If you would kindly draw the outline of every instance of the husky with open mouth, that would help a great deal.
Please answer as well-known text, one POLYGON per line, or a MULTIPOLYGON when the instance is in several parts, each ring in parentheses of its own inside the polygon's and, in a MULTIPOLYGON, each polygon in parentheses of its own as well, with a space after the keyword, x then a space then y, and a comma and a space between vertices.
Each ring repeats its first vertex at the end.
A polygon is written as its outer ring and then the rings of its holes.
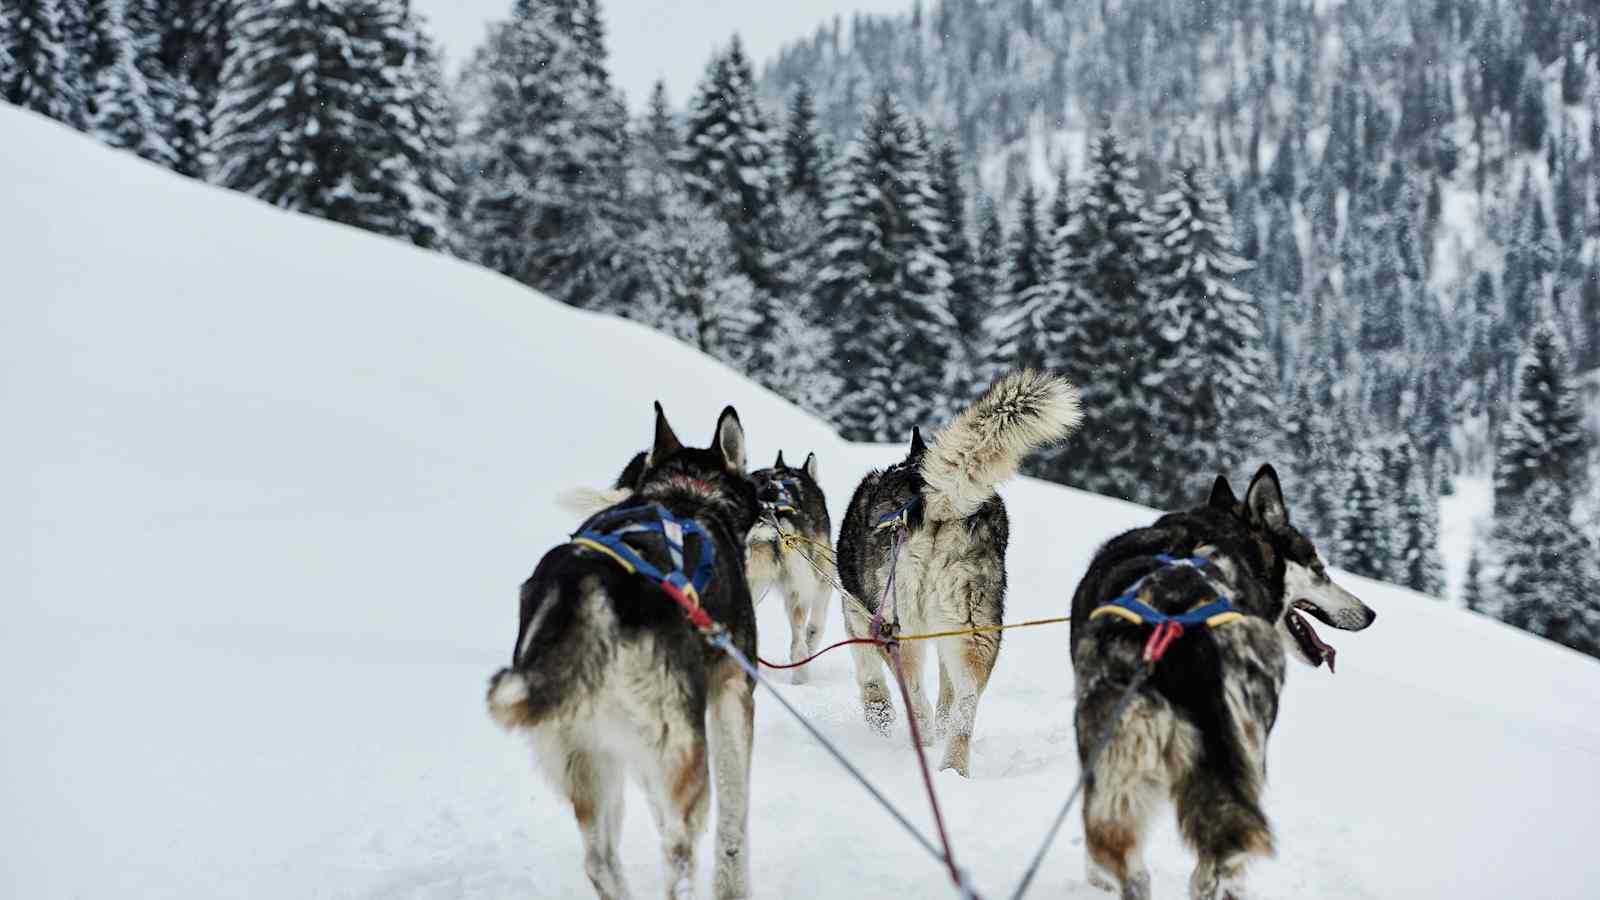
POLYGON ((1292 525, 1275 470, 1263 465, 1239 502, 1227 480, 1219 475, 1205 506, 1164 516, 1153 524, 1115 537, 1098 551, 1073 597, 1071 651, 1076 678, 1076 726, 1080 765, 1112 720, 1115 706, 1140 666, 1150 628, 1095 611, 1132 589, 1135 601, 1163 615, 1178 615, 1223 596, 1240 616, 1216 627, 1191 627, 1172 644, 1129 705, 1096 763, 1082 803, 1091 882, 1128 900, 1147 900, 1151 888, 1140 846, 1151 818, 1165 797, 1174 804, 1182 834, 1199 858, 1189 885, 1192 900, 1244 900, 1244 868, 1253 857, 1273 854, 1273 838, 1260 802, 1265 776, 1266 741, 1276 719, 1287 653, 1314 667, 1335 665, 1335 654, 1306 616, 1334 628, 1355 632, 1371 625, 1377 614, 1332 580, 1312 541, 1292 525))

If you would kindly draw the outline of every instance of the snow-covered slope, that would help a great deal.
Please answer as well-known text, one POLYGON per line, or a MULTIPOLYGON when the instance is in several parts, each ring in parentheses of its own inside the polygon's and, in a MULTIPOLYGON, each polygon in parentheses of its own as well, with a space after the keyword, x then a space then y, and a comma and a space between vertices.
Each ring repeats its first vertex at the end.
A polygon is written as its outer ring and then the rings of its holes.
MULTIPOLYGON (((0 510, 0 724, 0 897, 568 897, 588 894, 571 816, 535 778, 526 750, 492 726, 482 706, 483 681, 511 650, 517 583, 573 523, 551 501, 567 485, 603 483, 650 434, 650 400, 661 398, 682 435, 704 440, 722 404, 738 405, 757 460, 816 449, 836 511, 861 471, 895 451, 845 445, 814 420, 689 349, 625 323, 577 312, 468 265, 185 181, 30 115, 0 106, 0 285, 0 510)), ((1404 591, 1349 579, 1381 617, 1368 633, 1340 636, 1340 674, 1295 669, 1272 748, 1270 802, 1282 856, 1257 870, 1262 897, 1589 897, 1600 880, 1600 726, 1593 721, 1600 664, 1404 591)), ((1008 890, 1075 774, 1065 631, 1045 627, 1009 635, 979 718, 972 779, 938 775, 960 858, 989 896, 1008 890)), ((942 876, 766 698, 759 698, 751 843, 759 896, 944 896, 942 876)), ((1011 618, 1059 613, 1095 544, 1151 512, 1024 479, 1004 489, 1013 518, 1011 618)), ((782 688, 920 820, 927 816, 904 739, 876 740, 859 720, 843 653, 823 659, 813 685, 782 688)), ((636 892, 659 890, 656 843, 642 797, 632 794, 622 853, 636 892)), ((1041 873, 1038 896, 1087 897, 1076 818, 1041 873)), ((1159 897, 1181 895, 1190 861, 1164 821, 1150 855, 1159 897)), ((762 646, 780 655, 788 639, 776 602, 761 608, 762 646)))

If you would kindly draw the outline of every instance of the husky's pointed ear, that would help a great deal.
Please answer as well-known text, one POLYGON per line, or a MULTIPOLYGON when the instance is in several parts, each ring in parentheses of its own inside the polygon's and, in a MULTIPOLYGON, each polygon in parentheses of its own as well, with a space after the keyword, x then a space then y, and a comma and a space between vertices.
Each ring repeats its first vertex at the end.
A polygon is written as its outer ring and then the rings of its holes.
POLYGON ((780 449, 778 452, 776 460, 774 464, 774 468, 781 469, 786 467, 782 450, 780 449))
POLYGON ((658 464, 683 448, 668 422, 661 404, 657 401, 655 405, 655 428, 653 444, 646 461, 647 466, 658 464))
POLYGON ((1279 529, 1287 526, 1289 518, 1277 473, 1269 463, 1261 467, 1253 478, 1248 489, 1245 502, 1247 519, 1264 525, 1270 529, 1279 529))
POLYGON ((910 444, 909 457, 914 459, 922 456, 926 451, 926 446, 922 438, 919 427, 914 425, 910 444))
POLYGON ((712 446, 720 452, 728 469, 743 476, 746 468, 746 456, 745 435, 736 410, 730 405, 724 409, 719 418, 712 446))
POLYGON ((1225 475, 1219 474, 1213 484, 1207 504, 1209 508, 1233 513, 1237 508, 1238 502, 1225 475))
POLYGON ((818 482, 818 468, 815 452, 810 452, 806 458, 803 468, 808 477, 814 482, 818 482))

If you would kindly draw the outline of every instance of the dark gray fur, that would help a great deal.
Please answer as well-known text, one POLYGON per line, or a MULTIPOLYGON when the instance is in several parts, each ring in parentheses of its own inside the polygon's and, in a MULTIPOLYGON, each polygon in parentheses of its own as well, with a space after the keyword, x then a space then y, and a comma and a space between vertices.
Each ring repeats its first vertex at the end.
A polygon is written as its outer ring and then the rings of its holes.
MULTIPOLYGON (((1190 889, 1195 897, 1230 896, 1228 885, 1242 877, 1243 859, 1271 852, 1272 838, 1260 797, 1265 775, 1265 741, 1277 718, 1287 656, 1277 626, 1294 597, 1286 596, 1285 573, 1290 561, 1322 573, 1322 564, 1313 542, 1288 522, 1287 511, 1273 524, 1237 498, 1220 476, 1206 505, 1162 516, 1152 525, 1115 536, 1096 552, 1072 599, 1070 652, 1076 676, 1076 731, 1080 764, 1086 764, 1091 747, 1110 726, 1113 709, 1141 664, 1142 648, 1151 631, 1111 615, 1090 620, 1091 611, 1149 575, 1137 597, 1160 612, 1179 614, 1225 590, 1237 610, 1260 624, 1189 628, 1159 662, 1120 727, 1121 738, 1138 710, 1171 712, 1183 734, 1197 734, 1196 758, 1183 760, 1170 747, 1160 752, 1167 772, 1110 772, 1102 756, 1085 792, 1083 811, 1091 861, 1120 881, 1124 898, 1148 897, 1148 879, 1136 857, 1143 826, 1138 817, 1097 820, 1091 815, 1102 775, 1121 785, 1167 781, 1182 833, 1202 861, 1190 889), (1182 558, 1202 555, 1214 563, 1203 568, 1165 567, 1153 558, 1159 553, 1182 558), (1233 684, 1239 701, 1230 708, 1224 685, 1233 684)), ((1267 479, 1282 504, 1275 471, 1263 466, 1246 497, 1267 479)))

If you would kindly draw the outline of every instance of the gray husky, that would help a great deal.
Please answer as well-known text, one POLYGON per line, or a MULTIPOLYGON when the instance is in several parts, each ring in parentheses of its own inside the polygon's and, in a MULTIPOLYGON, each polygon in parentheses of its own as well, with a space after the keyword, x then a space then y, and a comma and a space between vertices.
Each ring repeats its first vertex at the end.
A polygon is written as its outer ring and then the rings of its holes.
MULTIPOLYGON (((902 634, 998 626, 1002 622, 1006 582, 1005 553, 1010 531, 1005 507, 994 486, 1014 475, 1027 453, 1065 438, 1081 419, 1076 388, 1051 375, 1025 370, 1003 377, 926 444, 914 429, 907 458, 883 470, 870 472, 858 486, 847 509, 838 544, 838 574, 849 595, 843 598, 846 632, 852 637, 868 637, 875 613, 897 623, 902 634), (908 534, 896 560, 890 553, 893 530, 878 525, 903 510, 908 534), (893 608, 880 606, 890 568, 896 569, 893 608)), ((935 639, 940 685, 935 722, 919 680, 927 640, 901 644, 912 710, 925 741, 938 732, 948 735, 942 766, 968 775, 970 744, 978 703, 998 655, 1001 634, 990 632, 935 639)), ((893 706, 884 676, 887 653, 869 645, 852 645, 856 674, 867 722, 886 735, 893 720, 893 706)))
MULTIPOLYGON (((762 515, 748 536, 750 589, 758 604, 769 589, 783 593, 791 632, 790 662, 798 662, 818 650, 821 636, 825 628, 828 603, 833 591, 829 573, 833 569, 831 524, 823 492, 819 486, 816 456, 809 453, 802 467, 788 467, 780 450, 773 467, 756 471, 751 476, 762 504, 762 515), (785 542, 784 535, 793 535, 800 540, 785 542)), ((803 684, 808 680, 807 666, 792 669, 792 683, 803 684)))
POLYGON ((1213 627, 1193 626, 1172 644, 1126 710, 1094 768, 1083 799, 1090 882, 1132 900, 1150 897, 1149 876, 1139 848, 1150 819, 1165 797, 1174 804, 1182 833, 1199 858, 1189 884, 1192 900, 1244 900, 1244 869, 1251 858, 1273 853, 1272 833, 1259 803, 1265 778, 1265 746, 1277 714, 1287 652, 1313 667, 1336 659, 1303 613, 1339 630, 1364 630, 1376 613, 1331 580, 1313 543, 1291 524, 1276 472, 1266 465, 1254 477, 1241 504, 1225 478, 1218 477, 1206 506, 1161 517, 1153 525, 1116 536, 1098 551, 1073 597, 1071 654, 1076 675, 1076 725, 1080 764, 1108 726, 1118 701, 1135 675, 1149 630, 1114 616, 1091 617, 1096 608, 1136 587, 1136 600, 1164 615, 1180 614, 1224 594, 1243 618, 1213 627))
MULTIPOLYGON (((747 897, 750 892, 746 824, 753 709, 752 682, 733 662, 703 640, 659 583, 628 571, 604 551, 571 542, 547 552, 521 590, 520 624, 510 666, 492 676, 487 697, 490 713, 505 728, 530 735, 540 768, 571 804, 584 840, 584 868, 600 898, 628 896, 617 849, 626 769, 643 784, 661 835, 669 898, 686 900, 694 893, 694 847, 704 826, 709 799, 707 718, 716 780, 717 818, 714 887, 717 898, 747 897)), ((610 532, 650 565, 666 573, 680 565, 670 552, 669 535, 680 545, 685 570, 711 550, 715 564, 698 603, 749 659, 755 657, 756 629, 746 575, 744 537, 758 516, 757 494, 745 474, 745 435, 731 406, 720 417, 709 449, 683 448, 657 403, 654 442, 626 499, 585 523, 593 531, 612 521, 655 522, 661 530, 626 529, 610 532), (664 507, 670 520, 653 511, 664 507)))

